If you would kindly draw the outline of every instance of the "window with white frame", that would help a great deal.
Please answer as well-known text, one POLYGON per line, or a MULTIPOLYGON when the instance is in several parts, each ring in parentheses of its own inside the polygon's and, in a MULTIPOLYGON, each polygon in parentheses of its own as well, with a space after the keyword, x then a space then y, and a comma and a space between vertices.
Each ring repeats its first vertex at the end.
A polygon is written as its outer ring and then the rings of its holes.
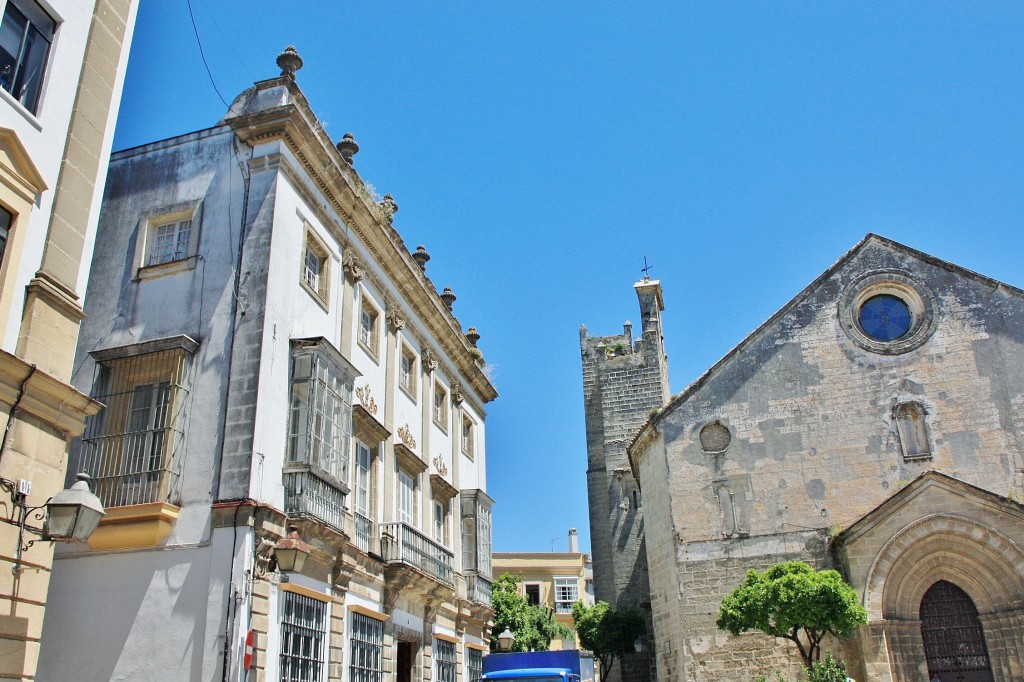
POLYGON ((36 113, 46 70, 50 48, 57 26, 55 20, 37 3, 32 0, 7 0, 0 26, 0 86, 32 113, 36 113))
POLYGON ((399 385, 414 401, 416 397, 416 391, 417 357, 414 351, 402 342, 401 346, 399 368, 399 385))
POLYGON ((365 294, 361 298, 358 338, 360 344, 372 357, 377 357, 379 346, 379 324, 380 314, 378 310, 365 294))
POLYGON ((383 655, 383 622, 359 613, 351 613, 350 655, 349 676, 350 682, 383 682, 384 674, 382 661, 383 655))
POLYGON ((572 609, 572 604, 579 600, 578 578, 570 577, 556 577, 554 580, 555 602, 555 609, 556 613, 571 613, 572 609))
POLYGON ((482 489, 460 490, 462 530, 463 570, 472 571, 487 577, 491 576, 492 567, 491 552, 491 509, 494 502, 482 489))
POLYGON ((373 456, 369 448, 357 440, 355 450, 354 503, 356 543, 357 547, 363 551, 369 551, 371 540, 373 524, 371 489, 373 456))
POLYGON ((436 500, 434 502, 434 539, 441 544, 446 544, 446 528, 447 512, 445 504, 436 500))
POLYGON ((463 414, 462 420, 461 447, 463 453, 472 460, 474 456, 475 424, 470 416, 463 414))
POLYGON ((448 427, 448 393, 443 384, 436 380, 434 383, 433 408, 433 420, 436 425, 447 433, 448 427))
POLYGON ((151 224, 149 236, 150 247, 146 265, 153 266, 185 259, 191 255, 190 251, 192 235, 192 219, 190 217, 183 219, 178 219, 167 221, 155 221, 151 224))
POLYGON ((125 347, 92 352, 97 364, 92 395, 106 407, 88 419, 82 439, 80 457, 82 466, 92 479, 92 488, 106 508, 168 501, 173 491, 179 462, 178 452, 183 442, 185 405, 191 382, 191 358, 198 345, 191 338, 181 336, 125 347))
POLYGON ((307 225, 303 254, 301 282, 306 290, 326 306, 328 301, 329 289, 329 270, 330 256, 328 250, 307 225))
POLYGON ((407 523, 411 525, 415 525, 415 478, 403 470, 398 470, 398 485, 397 489, 398 501, 398 511, 399 521, 407 523))
POLYGON ((483 671, 483 652, 474 648, 465 648, 466 660, 466 664, 467 682, 481 682, 483 671))
POLYGON ((327 633, 327 603, 308 596, 288 591, 282 592, 281 637, 280 669, 282 682, 319 682, 326 679, 325 668, 326 658, 325 654, 327 633))
POLYGON ((309 465, 313 469, 347 485, 349 441, 349 425, 351 421, 351 376, 341 368, 340 355, 323 340, 298 340, 293 342, 293 362, 288 460, 309 465))
POLYGON ((435 664, 436 679, 440 682, 455 682, 456 678, 456 645, 452 642, 436 638, 434 640, 433 653, 435 664))

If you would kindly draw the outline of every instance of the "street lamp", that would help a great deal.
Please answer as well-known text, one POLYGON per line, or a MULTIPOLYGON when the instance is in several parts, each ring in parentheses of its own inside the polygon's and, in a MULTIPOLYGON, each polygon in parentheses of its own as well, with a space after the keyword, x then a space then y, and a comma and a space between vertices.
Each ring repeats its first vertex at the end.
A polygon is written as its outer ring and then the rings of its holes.
POLYGON ((504 631, 498 636, 498 647, 501 652, 509 652, 512 650, 515 640, 515 636, 511 633, 510 629, 506 627, 504 631))
POLYGON ((638 635, 636 639, 634 640, 633 645, 635 652, 639 654, 643 652, 644 648, 644 644, 642 635, 638 635))
POLYGON ((293 525, 288 528, 289 532, 286 536, 275 544, 272 557, 277 568, 281 573, 301 572, 306 559, 310 554, 309 548, 299 536, 297 527, 293 525))

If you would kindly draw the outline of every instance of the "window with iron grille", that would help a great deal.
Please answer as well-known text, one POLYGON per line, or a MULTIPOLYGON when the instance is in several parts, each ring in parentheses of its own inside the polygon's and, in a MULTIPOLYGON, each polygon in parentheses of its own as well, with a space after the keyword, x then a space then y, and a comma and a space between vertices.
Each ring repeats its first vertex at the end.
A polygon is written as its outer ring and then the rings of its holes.
POLYGON ((92 396, 106 407, 88 420, 81 444, 80 456, 82 468, 91 476, 93 489, 106 508, 168 501, 173 491, 184 434, 185 405, 191 382, 191 357, 198 345, 191 338, 180 336, 131 346, 92 352, 97 363, 92 396))
POLYGON ((483 671, 483 652, 477 649, 465 648, 466 656, 467 682, 481 682, 483 671))
POLYGON ((382 664, 383 642, 383 622, 359 613, 351 613, 351 620, 349 682, 382 682, 384 678, 382 664))
POLYGON ((456 648, 455 643, 435 638, 434 643, 433 652, 435 664, 436 676, 438 682, 455 682, 456 678, 456 648))
POLYGON ((555 600, 555 609, 556 613, 571 613, 573 604, 579 600, 578 579, 573 577, 559 578, 554 578, 555 600))
POLYGON ((283 592, 283 609, 281 619, 281 647, 280 662, 282 682, 319 682, 324 679, 327 603, 311 597, 290 592, 283 592))
POLYGON ((37 3, 30 0, 7 0, 0 28, 0 87, 9 92, 29 111, 36 113, 46 69, 50 47, 58 24, 37 3))
POLYGON ((343 484, 347 484, 349 441, 351 417, 351 375, 343 370, 338 362, 329 356, 341 354, 328 348, 325 340, 300 340, 293 342, 293 370, 288 461, 303 463, 343 484))

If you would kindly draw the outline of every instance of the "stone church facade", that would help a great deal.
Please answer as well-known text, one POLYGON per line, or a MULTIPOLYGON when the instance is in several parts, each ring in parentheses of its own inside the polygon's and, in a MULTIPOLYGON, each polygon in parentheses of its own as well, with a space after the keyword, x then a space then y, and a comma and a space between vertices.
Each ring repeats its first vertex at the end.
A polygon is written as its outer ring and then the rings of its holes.
MULTIPOLYGON (((837 569, 853 584, 868 612, 868 622, 850 641, 826 641, 825 646, 847 661, 857 680, 1016 680, 1024 677, 1024 507, 1018 501, 1024 492, 1024 292, 875 235, 870 235, 682 392, 651 415, 626 445, 632 478, 643 492, 643 530, 639 540, 646 553, 658 680, 748 680, 759 673, 795 676, 798 657, 787 645, 758 633, 731 637, 714 626, 721 597, 742 581, 746 570, 794 559, 837 569)), ((607 548, 594 543, 595 557, 607 548)))

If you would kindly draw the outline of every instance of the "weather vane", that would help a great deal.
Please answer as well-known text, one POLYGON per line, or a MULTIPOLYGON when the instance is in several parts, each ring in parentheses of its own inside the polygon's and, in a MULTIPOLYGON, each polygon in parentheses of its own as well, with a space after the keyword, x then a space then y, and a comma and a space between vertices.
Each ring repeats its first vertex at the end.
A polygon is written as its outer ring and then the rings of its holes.
POLYGON ((644 268, 641 269, 644 274, 644 278, 648 280, 650 279, 650 271, 652 270, 652 266, 648 265, 647 260, 645 255, 644 260, 644 268))

